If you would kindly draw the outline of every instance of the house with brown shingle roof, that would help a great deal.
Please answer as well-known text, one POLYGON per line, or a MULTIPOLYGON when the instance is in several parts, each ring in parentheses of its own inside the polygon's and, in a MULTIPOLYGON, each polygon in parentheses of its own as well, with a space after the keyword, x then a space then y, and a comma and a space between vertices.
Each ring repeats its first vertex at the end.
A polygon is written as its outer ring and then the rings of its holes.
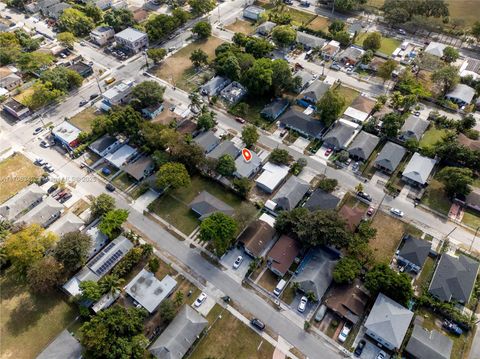
POLYGON ((249 255, 255 258, 260 257, 263 253, 265 249, 269 246, 272 241, 275 234, 275 230, 271 225, 264 221, 259 219, 250 224, 241 234, 238 239, 239 243, 243 244, 245 252, 249 255))
POLYGON ((324 303, 327 307, 342 318, 347 320, 354 324, 360 319, 365 311, 366 306, 370 298, 366 291, 362 287, 360 280, 356 279, 353 283, 334 286, 327 294, 324 303))
POLYGON ((288 270, 293 263, 295 259, 299 254, 301 249, 300 243, 296 240, 286 235, 282 235, 274 245, 267 255, 267 264, 270 270, 277 275, 283 277, 288 271, 288 270))

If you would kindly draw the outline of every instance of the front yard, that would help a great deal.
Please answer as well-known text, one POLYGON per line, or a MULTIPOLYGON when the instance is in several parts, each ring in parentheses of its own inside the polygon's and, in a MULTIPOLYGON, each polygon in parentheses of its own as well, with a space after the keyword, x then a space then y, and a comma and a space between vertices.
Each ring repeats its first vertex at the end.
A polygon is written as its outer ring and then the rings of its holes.
POLYGON ((90 132, 92 128, 92 123, 95 118, 100 116, 99 110, 94 105, 85 109, 69 119, 68 121, 75 126, 81 130, 85 132, 90 132))
POLYGON ((442 183, 435 179, 432 179, 429 184, 421 201, 425 205, 431 208, 436 211, 441 213, 445 215, 448 215, 450 208, 452 203, 444 191, 444 187, 442 183))
POLYGON ((378 230, 375 238, 371 239, 368 246, 373 250, 375 261, 389 264, 401 240, 406 229, 405 223, 385 213, 378 211, 375 216, 372 222, 372 227, 378 230))
POLYGON ((248 122, 267 130, 272 126, 273 121, 271 122, 263 118, 260 114, 262 110, 270 101, 262 98, 251 99, 253 98, 247 98, 246 101, 242 101, 230 108, 229 112, 236 116, 242 117, 248 122))
MULTIPOLYGON (((386 37, 382 37, 381 42, 381 46, 379 50, 378 51, 384 54, 389 56, 390 55, 401 45, 400 41, 393 38, 386 37)), ((355 42, 355 44, 362 46, 363 46, 363 42, 364 40, 368 35, 368 33, 361 33, 357 38, 355 42)))
POLYGON ((318 16, 308 24, 308 28, 315 31, 319 31, 320 30, 326 32, 328 31, 328 27, 330 24, 330 20, 326 17, 320 16, 318 16))
POLYGON ((474 211, 470 209, 466 209, 463 216, 462 223, 463 223, 471 227, 476 230, 476 229, 480 227, 480 217, 479 213, 474 211))
POLYGON ((449 131, 445 129, 439 129, 434 126, 433 126, 427 131, 426 131, 420 141, 419 146, 422 148, 429 148, 431 147, 441 140, 449 131))
POLYGON ((334 89, 344 98, 345 102, 344 106, 341 111, 343 113, 351 104, 360 94, 360 92, 356 90, 349 87, 347 87, 343 85, 339 85, 334 89))
POLYGON ((252 34, 255 30, 255 24, 249 21, 242 20, 238 19, 236 19, 234 23, 225 26, 225 28, 235 33, 239 32, 240 33, 244 33, 242 34, 248 35, 252 34))

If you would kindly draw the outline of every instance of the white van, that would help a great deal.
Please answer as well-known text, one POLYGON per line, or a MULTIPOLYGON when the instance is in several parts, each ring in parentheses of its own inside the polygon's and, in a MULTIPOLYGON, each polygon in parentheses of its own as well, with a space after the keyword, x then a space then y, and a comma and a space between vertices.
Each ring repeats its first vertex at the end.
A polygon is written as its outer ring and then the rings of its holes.
POLYGON ((279 296, 283 290, 287 282, 283 279, 281 279, 278 283, 276 287, 273 291, 273 293, 277 296, 279 296))

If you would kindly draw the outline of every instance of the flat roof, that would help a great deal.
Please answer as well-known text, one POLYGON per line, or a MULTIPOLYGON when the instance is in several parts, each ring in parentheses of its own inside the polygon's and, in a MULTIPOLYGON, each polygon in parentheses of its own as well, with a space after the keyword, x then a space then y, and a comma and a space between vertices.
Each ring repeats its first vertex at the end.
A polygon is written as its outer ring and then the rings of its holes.
POLYGON ((107 154, 104 158, 112 164, 118 168, 122 167, 130 158, 133 155, 137 152, 137 150, 129 145, 125 144, 114 152, 112 153, 107 154))
POLYGON ((52 134, 56 137, 69 144, 76 140, 82 131, 69 122, 65 121, 63 122, 52 129, 52 134))
POLYGON ((130 42, 134 42, 139 40, 146 36, 147 36, 147 34, 139 30, 129 27, 115 35, 115 38, 120 38, 130 42))
POLYGON ((261 175, 257 178, 256 183, 261 185, 272 190, 274 190, 287 175, 289 170, 287 166, 281 166, 274 164, 268 161, 263 167, 263 171, 261 175))

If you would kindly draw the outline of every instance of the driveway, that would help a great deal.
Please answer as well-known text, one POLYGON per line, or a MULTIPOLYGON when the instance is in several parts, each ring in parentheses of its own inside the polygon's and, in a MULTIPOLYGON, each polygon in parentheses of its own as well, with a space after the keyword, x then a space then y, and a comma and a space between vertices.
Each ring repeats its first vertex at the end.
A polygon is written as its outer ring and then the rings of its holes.
POLYGON ((244 252, 243 248, 237 248, 235 247, 224 255, 220 261, 227 269, 227 272, 232 276, 239 279, 239 283, 244 278, 248 270, 249 266, 253 259, 244 252), (236 259, 240 254, 243 258, 243 261, 238 269, 233 269, 232 265, 236 259))
POLYGON ((300 300, 304 294, 300 292, 298 292, 295 296, 293 300, 290 305, 291 310, 295 312, 298 315, 305 319, 305 320, 310 317, 318 306, 318 302, 314 302, 310 301, 307 302, 306 310, 302 313, 297 310, 300 300))

